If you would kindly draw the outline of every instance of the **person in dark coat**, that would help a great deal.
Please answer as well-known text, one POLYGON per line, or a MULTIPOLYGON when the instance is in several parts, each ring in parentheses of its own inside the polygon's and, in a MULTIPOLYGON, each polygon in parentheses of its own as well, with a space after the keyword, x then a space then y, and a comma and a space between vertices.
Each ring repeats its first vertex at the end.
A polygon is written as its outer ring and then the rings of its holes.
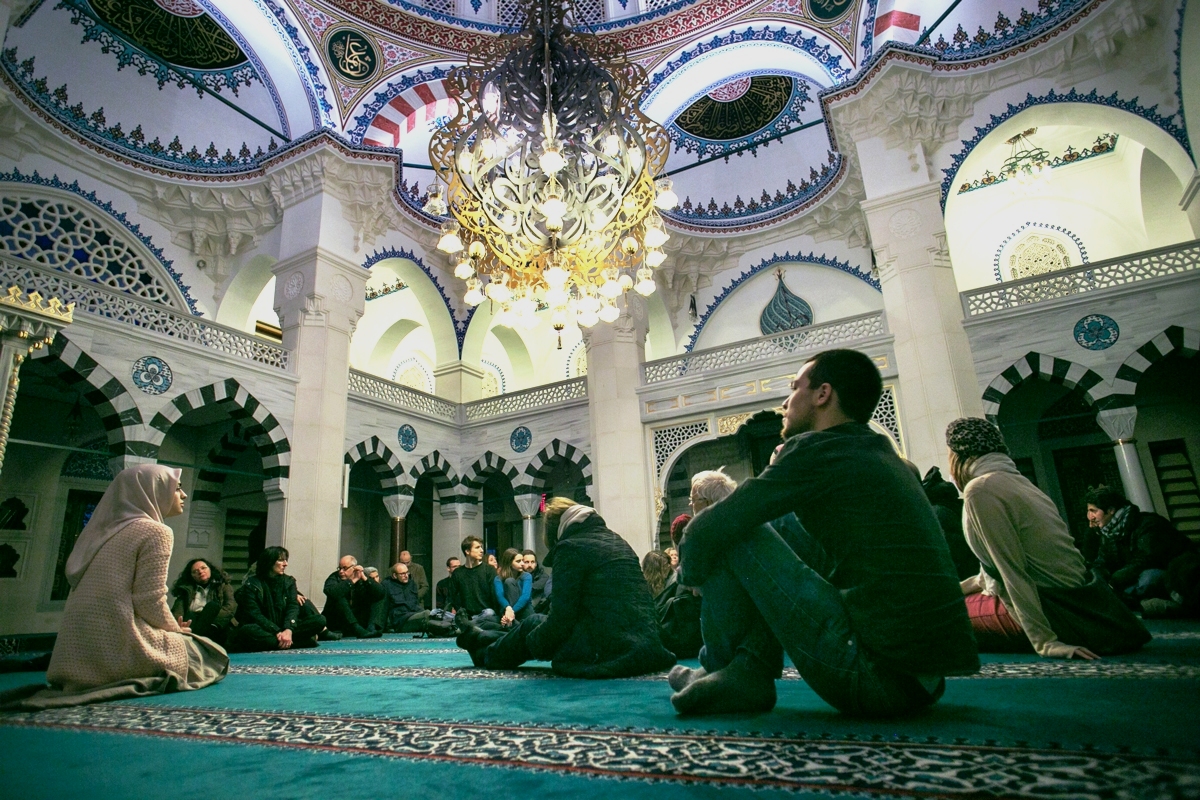
POLYGON ((546 505, 545 536, 549 551, 545 562, 554 570, 553 601, 549 615, 534 614, 517 624, 508 632, 467 622, 457 644, 470 652, 474 665, 491 669, 512 669, 531 659, 550 660, 553 671, 561 676, 592 679, 630 677, 665 670, 676 660, 660 641, 652 597, 633 548, 607 526, 596 510, 556 496, 546 505))
POLYGON ((173 597, 172 614, 181 625, 188 628, 194 634, 202 636, 224 645, 237 608, 234 591, 225 572, 202 557, 189 561, 177 579, 172 589, 173 597))
POLYGON ((317 637, 326 629, 326 619, 320 615, 310 615, 300 620, 300 605, 295 578, 285 573, 288 562, 288 551, 281 547, 268 547, 263 550, 256 562, 254 575, 248 577, 236 593, 238 625, 229 636, 229 649, 233 652, 253 652, 317 646, 317 637))
POLYGON ((534 612, 541 613, 548 613, 550 598, 550 585, 551 575, 539 562, 534 550, 524 550, 522 554, 524 562, 524 569, 532 578, 532 593, 531 604, 534 612))
POLYGON ((1121 491, 1102 485, 1092 488, 1085 496, 1089 526, 1099 530, 1100 543, 1096 559, 1092 565, 1093 570, 1127 601, 1137 604, 1144 598, 1167 598, 1166 577, 1173 560, 1196 550, 1195 544, 1185 535, 1176 530, 1170 521, 1154 513, 1144 511, 1129 502, 1121 491))
POLYGON ((383 581, 382 585, 386 593, 386 630, 396 632, 420 632, 424 630, 429 618, 429 612, 424 609, 417 584, 410 572, 410 565, 399 561, 393 566, 391 576, 383 581))
POLYGON ((957 575, 960 581, 978 574, 980 570, 980 563, 967 542, 962 528, 963 502, 955 486, 942 477, 939 467, 935 466, 929 469, 922 480, 922 487, 933 508, 952 558, 957 575))
POLYGON ((380 583, 367 577, 364 570, 353 556, 346 555, 340 559, 338 568, 326 579, 324 586, 326 604, 323 613, 331 629, 348 637, 367 638, 378 638, 383 631, 372 628, 372 619, 377 603, 385 598, 385 592, 380 583))

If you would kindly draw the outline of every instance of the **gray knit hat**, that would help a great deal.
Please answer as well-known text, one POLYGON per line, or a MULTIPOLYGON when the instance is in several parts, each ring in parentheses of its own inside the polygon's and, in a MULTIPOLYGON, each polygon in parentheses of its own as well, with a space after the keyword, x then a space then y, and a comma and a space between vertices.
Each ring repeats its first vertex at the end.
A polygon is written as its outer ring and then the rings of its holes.
POLYGON ((1007 454, 1008 451, 1000 431, 992 422, 981 418, 959 418, 949 424, 946 431, 946 439, 948 447, 961 458, 967 459, 991 453, 1007 454))

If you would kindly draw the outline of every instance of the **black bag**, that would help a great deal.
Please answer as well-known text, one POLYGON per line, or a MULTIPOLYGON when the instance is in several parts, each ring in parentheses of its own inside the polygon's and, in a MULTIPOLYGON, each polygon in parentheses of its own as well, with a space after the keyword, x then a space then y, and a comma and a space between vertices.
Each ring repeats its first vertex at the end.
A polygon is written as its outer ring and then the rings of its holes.
POLYGON ((687 659, 696 657, 703 644, 700 622, 702 598, 694 594, 689 588, 677 583, 672 583, 656 599, 659 622, 659 632, 663 645, 675 655, 677 659, 687 659))

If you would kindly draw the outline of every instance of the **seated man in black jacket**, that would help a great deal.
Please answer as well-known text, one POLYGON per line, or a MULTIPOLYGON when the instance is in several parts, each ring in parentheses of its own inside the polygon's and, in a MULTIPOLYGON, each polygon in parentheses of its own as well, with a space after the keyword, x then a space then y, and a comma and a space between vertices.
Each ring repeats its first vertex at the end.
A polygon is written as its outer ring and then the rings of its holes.
POLYGON ((234 652, 254 652, 317 646, 317 638, 325 631, 326 621, 322 615, 301 616, 301 608, 295 579, 285 573, 288 563, 288 552, 284 547, 266 547, 257 559, 253 574, 248 576, 236 593, 238 626, 232 628, 229 640, 229 651, 234 652))
POLYGON ((460 558, 455 557, 451 557, 446 560, 447 577, 439 581, 436 586, 435 593, 435 607, 447 611, 452 609, 450 601, 450 591, 453 573, 458 569, 461 564, 460 558))
POLYGON ((383 586, 387 595, 386 630, 394 632, 422 632, 429 618, 429 612, 423 608, 416 583, 412 578, 407 564, 399 562, 393 566, 391 576, 383 581, 383 586))
POLYGON ((456 613, 456 621, 495 616, 497 601, 494 588, 496 570, 484 561, 484 549, 482 540, 474 536, 468 536, 461 542, 461 549, 465 558, 465 563, 454 571, 450 578, 450 606, 456 613))
POLYGON ((860 715, 890 715, 913 711, 934 703, 945 690, 944 676, 972 673, 979 669, 977 650, 954 567, 937 521, 916 476, 903 464, 887 438, 871 431, 868 424, 882 393, 881 376, 870 357, 852 350, 829 350, 810 358, 793 381, 784 407, 783 448, 760 476, 748 479, 723 500, 698 513, 685 532, 680 548, 683 583, 701 587, 704 647, 699 670, 677 667, 669 674, 673 704, 680 713, 713 713, 770 710, 776 702, 774 680, 780 676, 784 649, 813 691, 839 710, 860 715))
POLYGON ((1121 491, 1102 485, 1090 489, 1085 496, 1089 526, 1099 530, 1100 540, 1097 556, 1092 565, 1094 571, 1131 605, 1139 605, 1142 599, 1169 597, 1166 580, 1168 570, 1175 559, 1196 549, 1194 543, 1184 534, 1176 530, 1170 521, 1152 512, 1146 512, 1129 502, 1121 491))
POLYGON ((382 631, 368 629, 371 623, 372 607, 386 596, 383 587, 377 582, 366 577, 364 570, 353 556, 346 555, 341 558, 337 569, 325 580, 324 589, 327 601, 323 613, 330 629, 350 637, 365 638, 378 638, 382 631))

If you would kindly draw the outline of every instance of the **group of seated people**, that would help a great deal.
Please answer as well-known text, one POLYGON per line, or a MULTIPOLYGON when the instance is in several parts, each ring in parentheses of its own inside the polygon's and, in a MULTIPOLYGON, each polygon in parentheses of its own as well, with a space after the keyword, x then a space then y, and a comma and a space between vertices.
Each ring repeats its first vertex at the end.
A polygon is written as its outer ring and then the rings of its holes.
MULTIPOLYGON (((866 716, 904 715, 937 703, 950 677, 979 671, 979 652, 1026 650, 1047 657, 1091 659, 1137 650, 1151 637, 1131 608, 1156 598, 1184 611, 1195 610, 1196 547, 1162 521, 1106 489, 1089 495, 1089 517, 1103 539, 1094 565, 1088 565, 1053 502, 1018 471, 995 424, 980 418, 957 419, 946 430, 951 486, 934 469, 924 478, 867 424, 883 392, 875 362, 855 350, 828 350, 811 357, 796 376, 784 405, 783 441, 762 473, 738 484, 719 470, 695 475, 690 498, 694 517, 675 520, 678 553, 654 552, 642 560, 594 509, 557 496, 546 503, 543 518, 547 573, 531 551, 506 550, 491 565, 479 537, 467 536, 436 592, 457 625, 457 643, 480 669, 512 669, 532 659, 549 661, 555 674, 580 678, 632 677, 667 669, 672 704, 681 715, 772 710, 785 651, 812 691, 843 713, 866 716), (675 664, 698 651, 699 668, 675 664)), ((365 637, 420 627, 429 584, 422 569, 403 556, 383 582, 346 555, 326 582, 324 614, 298 592, 282 547, 267 548, 231 602, 227 577, 206 560, 192 560, 175 586, 175 617, 169 616, 159 587, 157 605, 135 595, 132 608, 166 617, 147 624, 207 645, 163 655, 168 675, 205 667, 215 681, 224 673, 223 652, 209 637, 242 651, 313 647, 320 638, 365 637)), ((160 520, 182 508, 177 470, 143 476, 158 505, 143 500, 145 525, 117 543, 132 548, 148 535, 166 543, 156 562, 165 570, 171 540, 160 520)), ((136 513, 114 512, 83 536, 67 567, 74 586, 91 558, 112 571, 104 546, 136 513)), ((83 645, 67 626, 59 638, 48 679, 61 682, 83 645)), ((107 591, 95 565, 68 601, 68 621, 85 593, 107 591)))

